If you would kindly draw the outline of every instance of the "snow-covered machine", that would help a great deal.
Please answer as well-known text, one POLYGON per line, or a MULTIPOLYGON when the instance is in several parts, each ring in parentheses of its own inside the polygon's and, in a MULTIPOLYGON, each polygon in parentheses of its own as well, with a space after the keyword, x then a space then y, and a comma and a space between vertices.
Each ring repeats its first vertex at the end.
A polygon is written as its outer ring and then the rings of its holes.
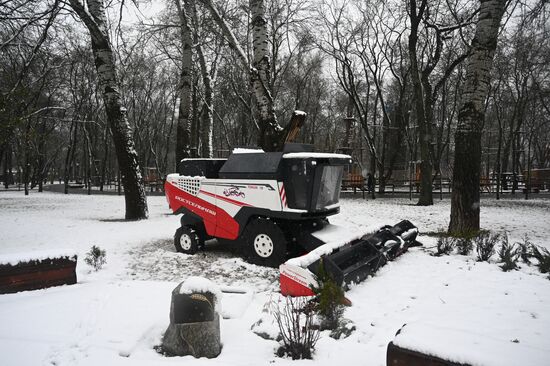
POLYGON ((359 282, 375 271, 388 260, 400 254, 416 242, 417 230, 409 221, 403 221, 392 227, 385 227, 373 233, 358 233, 346 228, 329 224, 327 217, 338 213, 341 182, 344 166, 352 162, 350 155, 321 153, 315 153, 310 145, 296 144, 285 144, 283 152, 265 152, 261 150, 235 149, 228 159, 183 159, 180 165, 178 174, 169 174, 165 184, 166 196, 170 207, 175 214, 182 214, 181 227, 177 229, 174 240, 177 251, 192 254, 202 247, 207 239, 214 238, 225 244, 237 244, 242 246, 245 257, 250 263, 280 268, 281 292, 286 295, 311 295, 310 285, 314 284, 321 260, 326 271, 339 284, 359 282))

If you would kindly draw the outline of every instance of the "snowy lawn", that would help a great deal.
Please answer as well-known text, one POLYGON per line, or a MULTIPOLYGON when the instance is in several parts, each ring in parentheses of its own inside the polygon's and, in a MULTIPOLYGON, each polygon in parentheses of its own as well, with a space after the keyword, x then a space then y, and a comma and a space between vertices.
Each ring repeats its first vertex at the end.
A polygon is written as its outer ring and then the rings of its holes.
MULTIPOLYGON (((262 339, 249 329, 261 317, 264 304, 277 297, 278 271, 251 265, 243 261, 234 250, 210 241, 206 251, 193 256, 175 253, 171 238, 179 223, 178 217, 170 215, 164 197, 149 197, 150 220, 136 222, 123 222, 124 199, 117 196, 92 196, 32 193, 27 197, 18 192, 0 192, 0 255, 43 250, 76 251, 79 255, 77 270, 79 284, 0 296, 0 365, 5 366, 36 365, 156 365, 172 364, 215 365, 314 364, 310 361, 293 361, 274 357, 277 342, 262 339), (222 300, 222 353, 217 359, 169 358, 157 354, 154 350, 168 324, 170 293, 177 283, 192 275, 204 276, 221 285, 230 285, 245 288, 248 294, 225 296, 222 300), (82 259, 93 244, 107 250, 107 265, 98 272, 91 272, 82 259)), ((503 273, 496 263, 478 263, 473 256, 429 256, 436 238, 420 235, 425 248, 416 248, 383 268, 376 276, 352 288, 347 294, 353 303, 344 315, 354 322, 357 329, 349 338, 336 341, 323 332, 314 356, 316 365, 385 365, 386 348, 398 329, 407 324, 401 342, 428 351, 434 348, 467 361, 477 360, 486 365, 550 365, 550 280, 524 264, 519 271, 503 273), (457 348, 465 339, 475 345, 456 355, 457 348)), ((341 214, 331 218, 331 223, 367 228, 408 219, 418 226, 422 233, 446 229, 449 215, 449 201, 437 201, 433 207, 415 207, 406 199, 379 198, 374 200, 342 199, 341 214)), ((508 232, 512 243, 527 234, 537 244, 550 248, 550 200, 495 200, 487 199, 482 202, 482 226, 487 229, 508 232)))

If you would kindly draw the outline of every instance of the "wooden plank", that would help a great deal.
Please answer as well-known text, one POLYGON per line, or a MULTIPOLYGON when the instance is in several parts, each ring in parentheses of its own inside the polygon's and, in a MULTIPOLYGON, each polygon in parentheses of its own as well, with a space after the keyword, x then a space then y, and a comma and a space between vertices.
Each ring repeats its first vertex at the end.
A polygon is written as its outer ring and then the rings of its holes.
POLYGON ((399 347, 390 342, 387 349, 387 354, 386 365, 389 366, 468 366, 470 365, 456 363, 437 357, 425 354, 415 351, 399 347))
POLYGON ((15 265, 5 264, 0 265, 0 294, 13 293, 21 291, 30 290, 41 289, 54 286, 75 284, 77 282, 76 271, 77 258, 75 256, 70 258, 66 257, 60 258, 50 258, 42 260, 33 260, 25 262, 21 262, 15 265))

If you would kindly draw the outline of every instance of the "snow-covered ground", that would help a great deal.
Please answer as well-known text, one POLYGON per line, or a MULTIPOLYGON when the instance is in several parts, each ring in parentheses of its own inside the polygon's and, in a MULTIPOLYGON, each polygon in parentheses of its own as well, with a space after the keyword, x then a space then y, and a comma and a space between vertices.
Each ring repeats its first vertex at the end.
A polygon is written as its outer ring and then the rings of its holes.
MULTIPOLYGON (((159 365, 170 364, 217 365, 312 364, 312 361, 294 361, 274 356, 277 343, 255 335, 250 328, 261 316, 265 304, 277 297, 278 271, 251 265, 243 261, 234 250, 210 241, 206 251, 191 256, 175 253, 171 237, 179 224, 177 217, 170 214, 164 197, 149 197, 150 220, 124 223, 124 200, 118 196, 93 196, 31 193, 27 198, 21 192, 0 192, 0 258, 30 251, 74 251, 79 254, 77 285, 0 296, 0 365, 5 366, 38 365, 159 365), (168 324, 170 292, 179 282, 193 275, 204 276, 221 285, 237 286, 247 290, 245 295, 225 295, 222 299, 222 353, 217 359, 168 358, 153 351, 168 324), (107 265, 98 272, 92 272, 82 259, 93 244, 107 250, 107 265)), ((485 365, 518 365, 550 365, 550 281, 533 268, 523 265, 521 270, 505 273, 494 263, 478 263, 473 256, 429 256, 436 239, 421 235, 425 248, 416 248, 380 270, 376 276, 352 288, 347 295, 354 305, 346 310, 345 316, 354 322, 357 329, 348 339, 336 340, 323 333, 314 356, 316 365, 385 365, 386 348, 398 329, 407 324, 400 342, 428 351, 435 346, 447 354, 467 355, 466 360, 480 360, 485 365)), ((408 219, 417 225, 422 233, 444 230, 448 223, 449 201, 438 201, 432 207, 416 207, 407 199, 379 199, 373 200, 343 199, 341 213, 331 219, 332 223, 363 229, 408 219)), ((482 200, 482 227, 498 231, 507 230, 512 242, 520 240, 526 234, 537 244, 550 248, 550 200, 494 200, 482 200)))

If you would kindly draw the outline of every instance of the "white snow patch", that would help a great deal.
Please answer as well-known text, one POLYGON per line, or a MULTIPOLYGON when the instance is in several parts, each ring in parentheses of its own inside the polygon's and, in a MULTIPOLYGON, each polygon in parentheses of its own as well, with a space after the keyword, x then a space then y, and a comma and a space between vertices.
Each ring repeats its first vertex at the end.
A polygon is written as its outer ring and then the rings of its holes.
POLYGON ((191 276, 185 280, 182 284, 180 288, 180 294, 188 294, 209 292, 215 295, 219 295, 221 298, 221 293, 219 287, 211 281, 205 278, 197 276, 191 276))
POLYGON ((404 232, 400 235, 400 237, 406 240, 407 239, 415 234, 418 234, 418 228, 412 228, 404 232))
MULTIPOLYGON (((261 317, 263 307, 278 290, 278 270, 248 264, 229 247, 209 240, 204 251, 191 256, 177 253, 173 245, 173 233, 180 225, 179 216, 171 215, 163 196, 148 196, 150 219, 133 222, 124 221, 124 197, 113 195, 69 195, 31 192, 29 197, 20 192, 0 190, 0 254, 47 250, 68 246, 79 254, 78 284, 0 296, 0 352, 3 366, 54 364, 61 365, 114 365, 158 366, 184 362, 192 366, 253 365, 275 364, 281 366, 311 363, 277 358, 273 353, 279 343, 261 338, 252 332, 251 325, 261 317), (181 280, 193 275, 206 277, 218 284, 252 289, 253 294, 223 294, 222 315, 231 318, 221 320, 222 353, 217 359, 167 358, 153 351, 167 326, 171 292, 181 280), (99 272, 91 272, 83 263, 82 256, 93 244, 107 250, 107 265, 99 272)), ((333 340, 324 331, 318 343, 313 360, 316 366, 356 365, 367 358, 369 366, 385 366, 387 345, 404 324, 435 324, 442 329, 463 331, 479 340, 494 358, 494 362, 503 365, 522 356, 520 364, 550 365, 548 338, 550 334, 550 281, 533 266, 522 265, 518 271, 503 272, 496 263, 478 263, 473 256, 430 256, 437 238, 420 234, 419 240, 425 248, 411 248, 408 253, 389 263, 374 276, 351 288, 346 294, 354 305, 346 309, 345 317, 353 321, 358 329, 345 340, 333 340)), ((436 201, 434 206, 420 207, 407 199, 379 197, 375 200, 342 198, 341 213, 330 217, 331 223, 361 232, 367 232, 408 219, 423 232, 437 231, 448 227, 451 200, 436 201)), ((495 199, 484 196, 481 201, 481 224, 483 228, 499 232, 507 229, 510 242, 520 241, 526 233, 535 244, 550 248, 548 218, 550 214, 550 199, 495 199)), ((439 340, 435 346, 447 347, 439 340)))
POLYGON ((57 249, 55 250, 43 250, 24 252, 20 252, 5 254, 0 255, 0 265, 6 265, 8 264, 14 266, 20 263, 33 261, 37 261, 49 259, 62 258, 76 258, 77 254, 74 250, 66 249, 57 249))
POLYGON ((185 158, 181 160, 181 162, 186 161, 225 161, 228 159, 220 158, 185 158))
POLYGON ((238 154, 257 153, 264 153, 265 151, 263 149, 259 148, 256 149, 252 148, 234 148, 232 152, 234 154, 238 154))
POLYGON ((283 158, 288 159, 295 159, 316 158, 323 158, 346 159, 351 159, 351 156, 343 154, 330 153, 310 152, 299 152, 295 153, 287 153, 283 155, 283 158))
POLYGON ((296 116, 305 115, 307 116, 307 113, 303 111, 299 110, 295 110, 294 113, 296 116))
POLYGON ((331 254, 335 250, 365 235, 374 232, 372 231, 361 231, 352 227, 346 227, 329 224, 322 229, 311 234, 326 243, 302 256, 290 259, 285 263, 305 268, 317 260, 323 255, 331 254))
POLYGON ((220 287, 221 291, 223 295, 222 302, 222 307, 221 314, 224 319, 234 319, 241 318, 244 314, 248 308, 254 297, 254 293, 252 290, 248 290, 238 289, 241 291, 235 291, 235 288, 229 287, 220 287))

